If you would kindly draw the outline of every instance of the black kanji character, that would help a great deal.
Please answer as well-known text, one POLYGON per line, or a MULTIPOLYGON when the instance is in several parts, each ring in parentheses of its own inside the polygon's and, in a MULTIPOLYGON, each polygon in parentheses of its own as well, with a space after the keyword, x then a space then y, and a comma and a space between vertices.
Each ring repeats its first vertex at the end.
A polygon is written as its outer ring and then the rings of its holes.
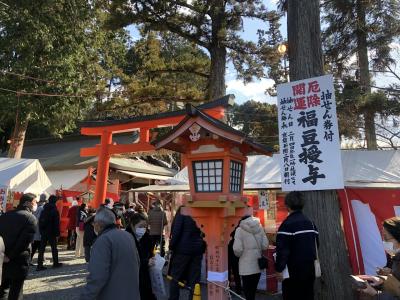
POLYGON ((334 134, 330 129, 329 131, 325 131, 324 139, 327 141, 331 141, 333 140, 333 136, 334 134))
POLYGON ((309 182, 313 185, 315 185, 317 183, 317 179, 320 178, 325 178, 327 177, 323 174, 318 174, 319 168, 312 165, 308 165, 309 171, 309 175, 311 175, 302 179, 303 183, 309 182))
POLYGON ((318 148, 316 145, 312 145, 312 146, 307 149, 308 148, 302 148, 302 153, 299 154, 299 161, 306 164, 317 163, 322 163, 323 161, 319 159, 320 154, 322 153, 318 148))
POLYGON ((316 118, 316 114, 315 110, 312 110, 308 112, 301 111, 303 112, 300 112, 301 117, 298 118, 298 126, 302 126, 304 129, 307 125, 307 127, 316 126, 318 125, 318 118, 316 118))
POLYGON ((303 140, 304 142, 305 143, 301 144, 301 147, 305 147, 311 145, 319 144, 320 142, 315 140, 317 136, 316 129, 309 129, 311 130, 304 131, 302 135, 303 140))
POLYGON ((328 119, 324 121, 324 129, 329 130, 333 127, 333 124, 331 120, 329 119, 328 119))

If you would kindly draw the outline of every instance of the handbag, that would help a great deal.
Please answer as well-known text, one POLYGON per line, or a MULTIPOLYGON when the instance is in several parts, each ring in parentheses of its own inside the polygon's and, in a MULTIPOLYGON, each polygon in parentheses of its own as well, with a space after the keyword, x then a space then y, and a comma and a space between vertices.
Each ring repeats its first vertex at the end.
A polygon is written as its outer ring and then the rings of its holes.
MULTIPOLYGON (((315 237, 315 241, 316 259, 314 261, 315 276, 316 278, 320 278, 322 275, 321 267, 320 265, 319 254, 316 239, 315 237)), ((315 232, 316 230, 314 224, 313 225, 315 232)))
POLYGON ((257 238, 253 233, 253 235, 255 239, 259 249, 260 249, 261 253, 261 257, 259 258, 258 259, 258 265, 260 269, 260 270, 267 269, 268 267, 268 258, 263 255, 262 253, 262 249, 258 242, 257 238))

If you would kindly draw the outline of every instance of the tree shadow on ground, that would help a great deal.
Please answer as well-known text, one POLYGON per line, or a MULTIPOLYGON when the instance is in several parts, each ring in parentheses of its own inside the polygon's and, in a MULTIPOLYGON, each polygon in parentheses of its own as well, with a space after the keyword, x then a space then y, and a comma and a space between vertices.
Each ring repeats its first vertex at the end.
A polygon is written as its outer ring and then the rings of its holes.
POLYGON ((43 300, 48 299, 48 300, 52 299, 63 300, 76 300, 78 299, 82 289, 82 287, 71 287, 71 288, 52 290, 54 291, 48 291, 40 292, 24 295, 24 300, 43 300))

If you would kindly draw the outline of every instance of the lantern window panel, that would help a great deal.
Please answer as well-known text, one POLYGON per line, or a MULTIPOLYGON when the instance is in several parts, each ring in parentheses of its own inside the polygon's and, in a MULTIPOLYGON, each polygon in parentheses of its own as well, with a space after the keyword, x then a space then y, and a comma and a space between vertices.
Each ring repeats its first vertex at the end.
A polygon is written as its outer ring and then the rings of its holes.
POLYGON ((193 168, 194 180, 196 192, 222 192, 223 160, 208 160, 210 161, 193 162, 193 168))
POLYGON ((243 164, 239 162, 235 161, 230 161, 230 192, 235 193, 239 193, 241 190, 242 174, 243 164))

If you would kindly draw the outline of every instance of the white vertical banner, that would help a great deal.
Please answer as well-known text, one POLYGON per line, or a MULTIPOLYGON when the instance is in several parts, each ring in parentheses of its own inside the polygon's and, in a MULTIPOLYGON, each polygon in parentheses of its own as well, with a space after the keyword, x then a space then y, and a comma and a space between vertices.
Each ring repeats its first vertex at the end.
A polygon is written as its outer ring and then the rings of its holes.
POLYGON ((343 176, 340 152, 340 143, 337 119, 335 97, 332 74, 308 79, 286 83, 277 86, 278 104, 278 116, 281 162, 280 161, 282 186, 282 191, 293 191, 337 189, 343 189, 343 176))
POLYGON ((261 190, 258 192, 259 208, 260 210, 264 210, 269 209, 269 202, 268 195, 266 190, 261 190))

